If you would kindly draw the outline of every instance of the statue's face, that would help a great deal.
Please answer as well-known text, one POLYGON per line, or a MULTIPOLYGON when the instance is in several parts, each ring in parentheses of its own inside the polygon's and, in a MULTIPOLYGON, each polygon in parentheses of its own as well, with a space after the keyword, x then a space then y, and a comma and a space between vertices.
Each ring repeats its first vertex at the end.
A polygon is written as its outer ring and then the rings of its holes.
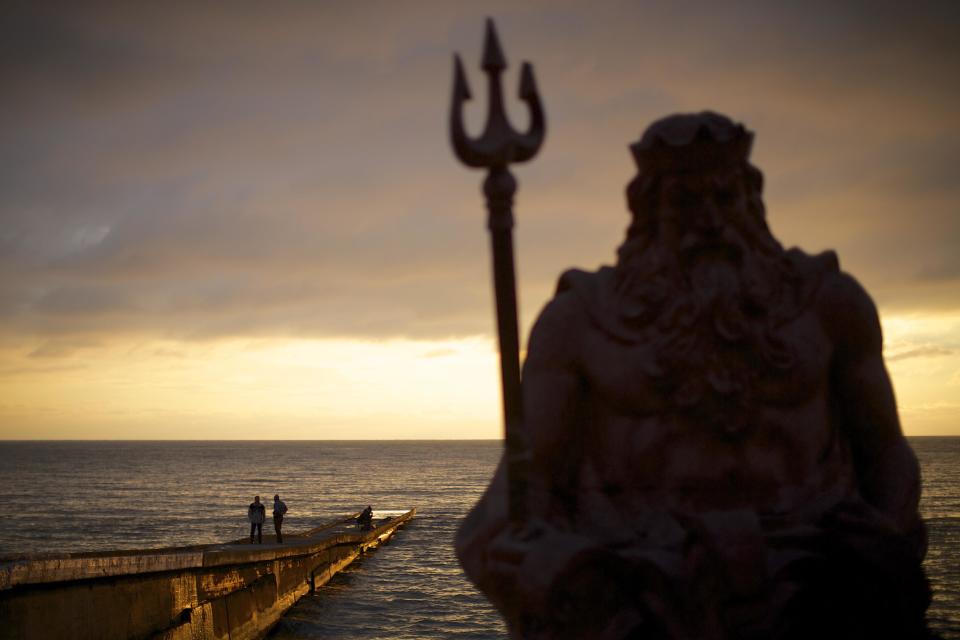
POLYGON ((751 223, 743 175, 739 169, 668 175, 661 179, 657 210, 657 224, 659 239, 677 252, 683 261, 698 261, 704 259, 717 259, 739 262, 751 234, 748 227, 751 223))

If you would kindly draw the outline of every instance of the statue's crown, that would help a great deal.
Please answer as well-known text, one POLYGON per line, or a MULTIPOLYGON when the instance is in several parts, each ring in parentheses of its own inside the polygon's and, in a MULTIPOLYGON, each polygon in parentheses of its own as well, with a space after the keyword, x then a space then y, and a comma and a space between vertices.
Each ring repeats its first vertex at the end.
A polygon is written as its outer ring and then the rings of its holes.
POLYGON ((640 170, 653 173, 677 173, 703 171, 730 165, 737 165, 748 161, 754 135, 741 124, 735 123, 728 117, 709 111, 693 114, 675 114, 656 121, 647 128, 640 140, 629 147, 640 170))

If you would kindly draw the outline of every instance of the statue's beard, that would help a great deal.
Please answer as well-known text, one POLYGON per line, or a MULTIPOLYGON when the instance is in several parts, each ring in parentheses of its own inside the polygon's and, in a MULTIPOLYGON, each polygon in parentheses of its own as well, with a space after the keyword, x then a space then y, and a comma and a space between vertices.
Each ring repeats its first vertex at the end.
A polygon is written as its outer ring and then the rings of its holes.
POLYGON ((688 247, 670 247, 656 239, 631 239, 621 248, 616 273, 616 301, 621 322, 635 328, 654 359, 648 375, 659 381, 665 392, 678 407, 686 407, 706 420, 723 422, 725 429, 739 429, 740 420, 734 416, 751 395, 759 368, 784 370, 792 367, 796 356, 780 335, 784 318, 795 312, 789 263, 781 246, 768 234, 771 243, 759 246, 742 236, 725 236, 721 241, 692 239, 688 247))
POLYGON ((648 242, 638 239, 629 240, 621 249, 617 272, 617 291, 629 315, 650 317, 680 306, 697 315, 723 313, 729 309, 763 307, 764 299, 771 294, 770 267, 774 257, 750 245, 746 239, 726 233, 722 238, 711 239, 689 236, 676 247, 669 247, 655 238, 648 242))
POLYGON ((735 259, 728 250, 721 248, 705 248, 685 257, 681 256, 680 263, 686 273, 686 287, 689 293, 698 297, 702 308, 709 309, 725 306, 723 300, 736 301, 743 297, 744 285, 744 275, 741 268, 743 263, 742 254, 737 253, 735 259))

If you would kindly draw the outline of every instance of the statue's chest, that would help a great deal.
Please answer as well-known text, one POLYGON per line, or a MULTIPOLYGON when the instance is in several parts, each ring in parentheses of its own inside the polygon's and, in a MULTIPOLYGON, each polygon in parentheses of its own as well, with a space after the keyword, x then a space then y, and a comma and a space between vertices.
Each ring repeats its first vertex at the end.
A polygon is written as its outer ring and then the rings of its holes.
POLYGON ((815 316, 807 313, 779 327, 754 327, 752 332, 734 341, 704 329, 675 333, 650 331, 648 338, 628 345, 598 331, 591 332, 584 339, 582 360, 587 386, 603 405, 616 412, 639 415, 680 414, 691 420, 722 423, 733 429, 759 407, 801 405, 819 392, 827 379, 830 355, 830 344, 815 316))

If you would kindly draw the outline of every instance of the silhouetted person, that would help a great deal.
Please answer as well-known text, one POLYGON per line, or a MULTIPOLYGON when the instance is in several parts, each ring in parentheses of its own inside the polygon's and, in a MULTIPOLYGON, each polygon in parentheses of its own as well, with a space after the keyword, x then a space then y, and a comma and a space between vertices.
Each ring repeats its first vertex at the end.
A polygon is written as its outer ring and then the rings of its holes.
POLYGON ((276 536, 276 542, 281 543, 283 542, 281 529, 284 516, 287 511, 287 505, 281 500, 278 494, 274 496, 273 511, 273 520, 276 536))
POLYGON ((250 543, 254 543, 254 534, 256 533, 258 543, 262 544, 262 526, 265 520, 265 507, 260 501, 260 496, 255 496, 254 502, 249 505, 248 510, 248 519, 251 524, 250 535, 250 543))
POLYGON ((361 529, 368 530, 372 527, 372 519, 373 515, 372 508, 369 504, 361 513, 357 518, 357 522, 361 529))

